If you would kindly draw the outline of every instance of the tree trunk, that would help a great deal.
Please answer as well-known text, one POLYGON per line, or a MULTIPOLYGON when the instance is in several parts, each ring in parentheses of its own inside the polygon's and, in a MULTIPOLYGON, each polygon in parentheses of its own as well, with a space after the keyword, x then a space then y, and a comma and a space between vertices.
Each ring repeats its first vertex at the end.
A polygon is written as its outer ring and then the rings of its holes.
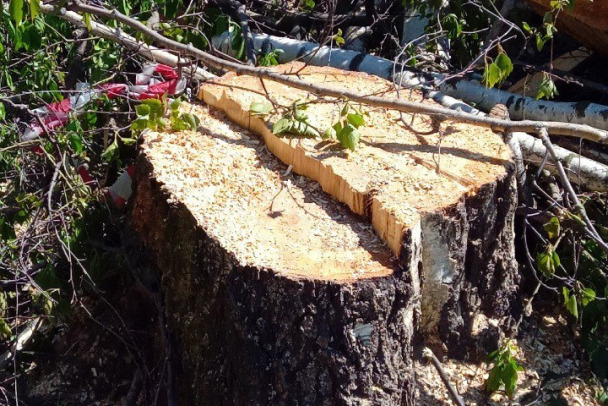
MULTIPOLYGON (((382 110, 368 111, 357 150, 349 155, 332 142, 309 139, 291 140, 274 136, 267 127, 281 116, 273 113, 264 119, 249 115, 249 104, 269 94, 277 104, 288 106, 307 97, 305 93, 244 76, 228 75, 212 85, 204 85, 201 95, 207 103, 227 114, 191 106, 201 120, 200 132, 145 134, 137 166, 135 200, 132 213, 135 228, 159 268, 166 315, 178 366, 175 370, 177 395, 182 404, 245 404, 414 405, 413 345, 416 331, 423 340, 441 340, 454 356, 466 356, 468 347, 475 342, 474 317, 482 313, 490 317, 507 317, 517 299, 518 275, 513 253, 513 220, 516 197, 510 153, 498 135, 486 130, 457 125, 426 136, 412 133, 395 120, 399 116, 382 110), (259 134, 261 138, 229 123, 229 118, 259 134)), ((382 79, 325 68, 308 68, 298 74, 306 80, 328 82, 372 92, 388 86, 382 79)), ((312 125, 322 130, 336 119, 344 101, 310 104, 306 110, 312 125)), ((426 124, 422 117, 405 117, 418 130, 426 124)), ((385 89, 387 97, 396 97, 391 86, 385 89)))

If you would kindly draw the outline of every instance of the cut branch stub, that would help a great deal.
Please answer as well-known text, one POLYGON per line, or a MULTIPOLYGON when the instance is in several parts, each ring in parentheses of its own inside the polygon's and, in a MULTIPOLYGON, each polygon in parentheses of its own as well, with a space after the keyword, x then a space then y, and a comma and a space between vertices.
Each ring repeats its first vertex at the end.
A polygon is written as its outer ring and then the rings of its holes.
MULTIPOLYGON (((473 338, 473 318, 482 311, 489 316, 507 316, 516 298, 518 279, 513 250, 513 220, 516 198, 511 154, 499 136, 490 131, 462 124, 441 127, 441 134, 415 135, 401 124, 399 113, 377 109, 369 110, 357 150, 348 154, 336 143, 312 139, 277 138, 269 129, 281 116, 260 117, 249 114, 250 103, 264 101, 268 92, 276 103, 291 107, 296 100, 310 102, 305 112, 310 123, 322 132, 338 119, 345 100, 317 99, 308 93, 258 78, 229 74, 214 83, 203 85, 200 96, 211 106, 227 114, 194 108, 201 119, 201 133, 146 134, 139 161, 133 214, 135 227, 161 271, 168 323, 173 332, 180 363, 178 390, 188 402, 212 404, 362 404, 414 404, 414 376, 411 363, 413 335, 420 328, 426 338, 441 338, 454 355, 460 355, 473 338), (230 120, 258 134, 261 138, 231 124, 230 120), (290 175, 276 157, 294 169, 290 175)), ((305 80, 390 98, 395 97, 391 84, 373 76, 310 66, 298 74, 305 80)), ((424 117, 403 115, 409 126, 422 132, 430 128, 424 117)), ((301 64, 277 68, 282 71, 300 70, 301 64)))

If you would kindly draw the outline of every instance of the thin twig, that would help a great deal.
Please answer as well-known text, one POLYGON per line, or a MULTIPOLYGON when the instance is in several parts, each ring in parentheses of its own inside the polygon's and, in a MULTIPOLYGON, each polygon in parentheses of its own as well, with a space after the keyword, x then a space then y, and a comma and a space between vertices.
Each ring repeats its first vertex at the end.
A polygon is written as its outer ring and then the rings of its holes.
POLYGON ((539 137, 555 162, 560 178, 567 193, 574 203, 574 209, 580 214, 584 221, 586 226, 585 230, 588 236, 594 240, 604 251, 608 253, 608 244, 602 239, 589 218, 584 207, 581 203, 569 180, 561 162, 558 158, 552 143, 549 138, 547 128, 541 127, 536 130, 539 137))
MULTIPOLYGON (((369 96, 360 93, 337 89, 312 83, 265 68, 256 68, 225 61, 196 48, 191 44, 185 45, 169 39, 150 29, 140 22, 129 17, 117 11, 85 4, 78 1, 70 6, 73 11, 86 12, 96 16, 108 18, 122 23, 154 39, 158 44, 170 49, 198 59, 209 66, 218 69, 233 71, 239 74, 245 74, 260 78, 265 78, 292 87, 304 90, 321 95, 339 98, 345 98, 355 102, 401 111, 444 116, 449 120, 493 128, 498 131, 522 131, 534 132, 540 127, 545 127, 549 133, 557 135, 575 136, 599 143, 608 143, 608 132, 585 125, 556 122, 547 122, 526 120, 522 121, 514 121, 488 118, 452 110, 442 107, 402 100, 390 99, 385 97, 369 96)), ((48 13, 60 11, 57 7, 48 5, 41 5, 41 11, 48 13)), ((60 18, 65 14, 65 9, 63 14, 59 13, 60 18)))
POLYGON ((423 355, 432 362, 435 367, 454 402, 459 406, 465 406, 465 404, 460 396, 451 384, 440 362, 431 349, 426 346, 423 350, 423 355))

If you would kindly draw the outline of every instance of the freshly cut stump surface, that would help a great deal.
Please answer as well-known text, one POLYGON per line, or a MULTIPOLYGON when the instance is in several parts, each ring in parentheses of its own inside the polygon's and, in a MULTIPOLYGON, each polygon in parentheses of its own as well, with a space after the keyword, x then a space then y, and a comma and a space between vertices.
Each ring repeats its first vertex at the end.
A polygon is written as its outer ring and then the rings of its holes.
MULTIPOLYGON (((201 96, 210 107, 185 105, 201 119, 199 132, 145 133, 138 161, 132 223, 159 270, 173 363, 173 381, 181 404, 288 405, 336 404, 345 405, 414 405, 413 340, 418 329, 425 338, 442 340, 454 355, 462 355, 473 340, 471 322, 476 315, 507 316, 516 298, 518 277, 513 255, 514 178, 509 153, 500 136, 484 129, 456 124, 442 125, 442 134, 416 135, 406 128, 400 119, 423 132, 428 128, 427 118, 370 108, 358 149, 348 154, 334 143, 319 140, 278 138, 268 130, 280 116, 257 117, 249 115, 250 102, 265 100, 267 90, 277 105, 289 105, 298 100, 316 101, 305 110, 315 128, 325 129, 337 120, 343 101, 317 99, 303 92, 271 82, 229 74, 214 83, 202 85, 201 96)), ((306 68, 298 74, 305 80, 388 97, 397 97, 390 83, 368 75, 323 68, 306 68)), ((302 68, 301 64, 277 67, 284 71, 302 68)), ((407 91, 407 96, 422 99, 418 93, 407 91)))
MULTIPOLYGON (((290 106, 297 102, 307 102, 307 122, 322 133, 337 121, 345 101, 333 99, 320 99, 309 93, 267 80, 230 73, 216 81, 202 86, 199 95, 209 106, 224 111, 231 120, 261 136, 270 151, 286 164, 293 165, 294 171, 317 181, 325 191, 356 213, 367 217, 380 237, 406 266, 421 263, 424 285, 421 326, 426 333, 434 334, 439 327, 442 308, 451 301, 451 310, 461 311, 455 308, 466 267, 474 286, 463 286, 470 313, 475 313, 480 297, 491 296, 483 305, 492 313, 505 314, 518 280, 513 244, 513 219, 516 202, 511 154, 500 135, 488 129, 457 123, 443 124, 439 132, 423 135, 433 128, 429 118, 364 106, 360 108, 368 114, 365 126, 359 128, 361 140, 355 152, 350 154, 335 143, 321 142, 317 139, 278 137, 271 132, 272 124, 281 118, 279 111, 264 118, 250 113, 251 103, 266 101, 269 94, 274 105, 290 106)), ((280 72, 297 75, 300 79, 338 89, 395 99, 399 96, 432 104, 416 91, 402 89, 399 94, 393 84, 376 76, 324 67, 305 66, 299 62, 275 67, 280 72)), ((471 324, 459 316, 450 318, 450 323, 471 324)), ((455 333, 452 326, 443 335, 455 333)))

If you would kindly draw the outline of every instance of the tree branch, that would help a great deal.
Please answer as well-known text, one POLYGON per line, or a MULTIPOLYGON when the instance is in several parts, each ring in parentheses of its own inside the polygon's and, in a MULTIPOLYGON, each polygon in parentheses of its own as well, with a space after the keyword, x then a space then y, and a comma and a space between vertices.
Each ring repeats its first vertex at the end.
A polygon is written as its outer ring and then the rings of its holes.
POLYGON ((501 131, 523 131, 536 132, 537 128, 544 127, 552 134, 578 137, 600 143, 608 143, 608 133, 586 125, 550 122, 543 122, 527 120, 523 121, 513 121, 487 118, 451 110, 443 107, 428 105, 410 101, 389 99, 336 89, 314 84, 267 69, 256 68, 222 60, 196 48, 191 44, 186 45, 169 39, 150 29, 140 22, 117 11, 84 4, 77 2, 69 6, 73 10, 118 21, 153 38, 158 44, 170 49, 198 59, 208 66, 219 69, 271 80, 288 86, 308 91, 320 95, 346 99, 364 104, 411 113, 419 113, 434 116, 438 116, 445 120, 461 122, 476 125, 501 131))
MULTIPOLYGON (((90 32, 95 35, 111 41, 119 43, 128 49, 138 53, 145 58, 152 61, 162 63, 174 67, 188 63, 188 60, 179 57, 163 50, 140 41, 118 29, 112 28, 97 22, 91 20, 90 27, 90 32)), ((45 4, 40 4, 40 11, 46 14, 57 14, 61 18, 79 27, 86 28, 83 17, 75 12, 63 9, 65 8, 60 9, 56 6, 45 4)), ((196 67, 191 68, 187 67, 183 69, 190 75, 199 80, 207 80, 216 76, 200 68, 196 67)))
POLYGON ((224 13, 228 14, 238 21, 245 44, 247 62, 254 67, 256 63, 256 59, 253 41, 253 37, 249 27, 247 10, 245 5, 236 0, 216 0, 216 3, 224 13))
POLYGON ((608 244, 602 239, 589 218, 584 207, 581 203, 569 180, 561 163, 559 160, 545 128, 542 127, 537 130, 539 138, 540 138, 548 151, 555 162, 560 178, 567 193, 574 203, 574 208, 582 218, 586 226, 585 230, 588 236, 594 240, 604 251, 608 253, 608 244))

